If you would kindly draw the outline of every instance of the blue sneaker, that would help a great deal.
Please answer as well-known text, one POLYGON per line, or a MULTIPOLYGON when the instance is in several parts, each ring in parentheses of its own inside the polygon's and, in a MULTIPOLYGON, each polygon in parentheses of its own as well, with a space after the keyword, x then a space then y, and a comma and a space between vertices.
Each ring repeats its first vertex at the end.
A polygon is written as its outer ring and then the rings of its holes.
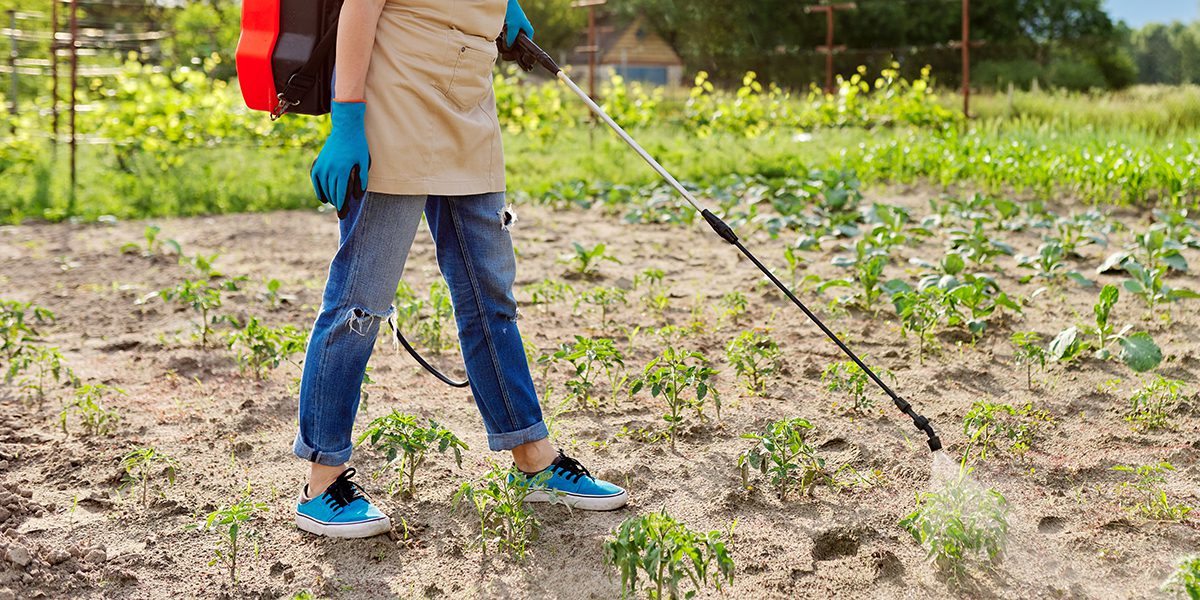
POLYGON ((550 473, 549 477, 543 482, 537 485, 526 497, 526 502, 560 502, 572 507, 584 510, 603 511, 613 510, 623 507, 628 501, 628 491, 611 483, 594 478, 587 469, 576 460, 565 455, 560 448, 559 454, 550 466, 541 472, 533 474, 525 474, 528 482, 544 473, 550 473))
POLYGON ((295 519, 298 529, 319 535, 341 538, 363 538, 385 533, 391 530, 391 520, 367 500, 361 487, 350 480, 357 471, 353 468, 348 468, 320 495, 314 498, 307 498, 307 484, 297 506, 295 519))

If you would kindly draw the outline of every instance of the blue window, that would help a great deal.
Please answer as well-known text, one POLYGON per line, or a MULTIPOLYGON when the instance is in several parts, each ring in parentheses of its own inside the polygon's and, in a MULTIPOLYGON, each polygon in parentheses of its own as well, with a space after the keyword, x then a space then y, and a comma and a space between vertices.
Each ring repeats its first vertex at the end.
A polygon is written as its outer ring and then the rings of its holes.
POLYGON ((668 81, 668 69, 664 66, 629 66, 615 65, 616 73, 628 81, 636 81, 658 85, 666 85, 668 81))

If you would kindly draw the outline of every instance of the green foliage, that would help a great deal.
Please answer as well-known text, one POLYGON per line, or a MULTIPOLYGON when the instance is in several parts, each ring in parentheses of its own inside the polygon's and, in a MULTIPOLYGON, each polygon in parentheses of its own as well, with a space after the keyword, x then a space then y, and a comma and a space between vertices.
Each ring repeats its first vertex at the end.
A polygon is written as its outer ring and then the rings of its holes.
POLYGON ((1158 375, 1138 390, 1134 391, 1130 398, 1130 407, 1124 419, 1137 430, 1146 431, 1170 427, 1170 413, 1180 403, 1185 383, 1181 380, 1168 379, 1158 375))
POLYGON ((900 521, 900 526, 907 530, 927 550, 927 558, 952 578, 956 579, 964 575, 969 562, 981 555, 994 562, 1002 553, 1006 543, 1009 526, 1007 518, 1007 501, 999 491, 981 488, 968 478, 965 470, 939 490, 917 493, 915 510, 900 521))
MULTIPOLYGON (((847 394, 852 402, 851 409, 863 415, 874 406, 875 402, 868 390, 873 388, 868 374, 856 363, 852 361, 843 361, 830 364, 823 370, 821 379, 829 391, 841 391, 847 394)), ((878 376, 890 378, 894 383, 895 377, 891 372, 885 369, 876 371, 878 376)))
POLYGON ((543 305, 565 300, 576 294, 575 290, 569 283, 549 278, 546 278, 541 281, 530 285, 526 287, 530 294, 530 300, 532 304, 543 305))
POLYGON ((1147 519, 1157 521, 1182 521, 1193 509, 1188 505, 1173 502, 1167 495, 1164 487, 1167 483, 1166 474, 1177 470, 1171 463, 1163 461, 1155 465, 1130 466, 1126 465, 1113 466, 1112 470, 1131 474, 1135 480, 1121 482, 1116 489, 1117 496, 1123 501, 1126 509, 1147 519))
MULTIPOLYGON (((15 356, 24 350, 27 345, 38 341, 39 334, 35 327, 39 325, 54 323, 55 315, 50 310, 28 303, 6 300, 2 300, 0 304, 0 351, 6 359, 11 361, 15 356)), ((13 374, 10 367, 9 380, 13 374)))
POLYGON ((781 353, 778 345, 767 332, 756 329, 749 329, 741 333, 726 345, 726 358, 742 380, 748 392, 755 395, 762 395, 766 388, 766 379, 780 370, 782 366, 781 353))
POLYGON ((455 346, 454 337, 448 329, 454 317, 454 307, 448 288, 443 280, 439 279, 430 284, 428 301, 421 301, 406 283, 401 282, 396 293, 396 318, 399 326, 403 329, 409 327, 415 328, 417 340, 433 352, 438 353, 455 346))
POLYGON ((207 256, 197 255, 186 260, 198 275, 198 279, 184 279, 173 287, 160 290, 157 295, 165 302, 175 302, 190 307, 201 315, 198 325, 202 346, 207 346, 208 335, 212 332, 211 326, 219 321, 214 312, 222 306, 222 292, 238 291, 240 283, 246 280, 245 276, 227 278, 213 268, 213 262, 218 255, 207 256))
POLYGON ((227 507, 213 511, 205 518, 203 530, 217 532, 219 539, 213 550, 214 558, 207 564, 211 566, 220 563, 227 567, 231 583, 236 584, 240 546, 247 539, 254 542, 254 552, 257 556, 258 548, 257 542, 258 532, 250 528, 250 523, 263 512, 269 510, 265 503, 253 502, 250 498, 250 489, 248 485, 244 494, 237 502, 227 507))
POLYGON ((1010 404, 989 402, 977 399, 973 404, 963 420, 963 434, 969 438, 969 447, 964 453, 969 457, 971 448, 977 448, 977 455, 982 460, 986 460, 990 451, 998 448, 997 439, 1003 439, 1008 443, 1004 450, 1017 455, 1024 454, 1044 427, 1054 423, 1054 419, 1045 410, 1035 409, 1032 402, 1016 407, 1010 404))
POLYGON ((9 383, 15 382, 17 388, 25 398, 40 402, 45 399, 47 385, 51 383, 77 385, 78 380, 72 369, 65 364, 63 356, 57 347, 26 344, 11 359, 5 374, 5 381, 9 383))
POLYGON ((182 255, 180 243, 173 239, 166 239, 160 240, 161 227, 157 225, 146 225, 143 235, 145 246, 132 242, 125 244, 120 248, 122 252, 128 254, 137 254, 149 258, 164 255, 164 249, 169 249, 176 255, 182 255))
POLYGON ((589 249, 576 242, 572 242, 574 254, 565 254, 560 257, 560 261, 570 266, 573 274, 579 277, 593 277, 597 275, 600 262, 605 261, 621 264, 620 260, 613 256, 606 253, 606 244, 598 243, 589 249))
POLYGON ((1192 600, 1200 600, 1200 555, 1193 554, 1185 556, 1179 560, 1171 574, 1159 589, 1165 593, 1170 594, 1172 598, 1192 600))
POLYGON ((1070 327, 1060 332, 1050 344, 1048 354, 1057 361, 1068 363, 1082 356, 1087 349, 1093 349, 1095 358, 1106 360, 1112 357, 1109 347, 1115 339, 1121 349, 1118 357, 1130 368, 1139 373, 1148 371, 1158 366, 1162 360, 1162 351, 1146 332, 1129 333, 1133 326, 1127 325, 1118 331, 1111 318, 1113 308, 1119 299, 1119 291, 1116 286, 1109 284, 1103 288, 1093 309, 1095 317, 1095 326, 1070 327), (1079 337, 1080 333, 1094 336, 1094 340, 1085 341, 1079 337))
POLYGON ((922 365, 926 346, 937 347, 935 328, 941 320, 944 313, 942 302, 946 292, 936 287, 932 287, 922 290, 913 290, 899 291, 891 296, 897 315, 901 321, 901 331, 903 335, 913 334, 918 339, 918 359, 922 365))
POLYGON ((165 477, 168 484, 173 486, 179 465, 176 460, 152 447, 139 447, 134 448, 121 458, 120 466, 124 473, 121 487, 125 489, 140 488, 140 496, 143 509, 148 505, 148 494, 151 476, 157 476, 159 472, 165 477))
MULTIPOLYGON (((692 597, 711 583, 719 592, 725 583, 733 583, 735 564, 727 551, 727 537, 717 530, 703 533, 692 530, 669 515, 665 508, 660 512, 630 517, 623 521, 614 533, 614 539, 604 541, 605 560, 621 573, 622 599, 638 594, 641 574, 649 581, 648 597, 657 600, 673 600, 692 597), (690 581, 693 589, 681 593, 681 582, 690 581)), ((728 537, 732 536, 732 525, 728 537)))
POLYGON ((574 343, 566 343, 551 356, 556 361, 565 361, 571 364, 575 371, 575 377, 568 380, 565 384, 570 393, 569 398, 578 401, 582 408, 592 407, 597 409, 600 405, 600 399, 593 394, 596 380, 602 372, 608 381, 611 402, 615 403, 618 395, 625 386, 628 377, 625 373, 624 357, 611 338, 592 338, 576 335, 574 343))
MULTIPOLYGON (((474 482, 464 482, 454 496, 452 506, 456 511, 463 500, 469 501, 474 509, 479 520, 480 533, 478 543, 482 552, 486 555, 489 544, 494 543, 498 550, 507 552, 519 559, 524 559, 530 542, 536 539, 540 526, 531 506, 524 501, 535 490, 550 494, 555 492, 543 486, 550 473, 545 471, 530 479, 514 466, 507 469, 494 465, 489 472, 474 482)), ((557 496, 552 496, 551 501, 557 500, 557 496)))
POLYGON ((1010 338, 1013 349, 1013 360, 1016 366, 1025 366, 1027 374, 1027 389, 1032 389, 1032 372, 1035 367, 1040 371, 1044 371, 1047 360, 1047 351, 1040 343, 1042 338, 1037 332, 1014 332, 1010 338))
POLYGON ((684 420, 683 410, 692 409, 698 418, 703 419, 703 408, 710 398, 715 406, 718 419, 720 415, 720 395, 712 385, 712 379, 718 372, 709 366, 707 358, 700 352, 679 350, 669 344, 660 355, 647 364, 642 377, 632 383, 631 396, 648 386, 651 396, 655 398, 662 397, 669 411, 661 417, 667 422, 666 436, 674 450, 678 427, 684 420))
POLYGON ((68 433, 68 421, 70 416, 74 415, 77 419, 84 435, 92 436, 99 435, 110 436, 121 419, 120 414, 115 410, 106 408, 101 401, 108 392, 114 392, 120 395, 126 395, 123 390, 102 384, 85 384, 76 388, 73 399, 64 406, 59 415, 60 425, 64 433, 68 433))
POLYGON ((424 464, 427 453, 434 450, 441 454, 453 450, 456 465, 461 468, 462 458, 461 451, 469 448, 467 444, 459 439, 454 433, 431 420, 426 428, 418 425, 416 416, 393 410, 390 414, 374 419, 361 434, 356 445, 368 440, 372 447, 384 449, 387 460, 385 467, 389 466, 398 474, 399 478, 388 485, 389 493, 403 492, 409 497, 415 497, 415 474, 418 468, 424 464), (409 482, 404 490, 404 478, 409 482))
POLYGON ((657 86, 648 90, 639 82, 626 83, 622 76, 614 74, 601 87, 602 108, 610 117, 624 128, 644 127, 654 122, 663 99, 663 88, 657 86))
POLYGON ((772 422, 763 433, 746 433, 740 437, 756 441, 755 445, 738 456, 738 465, 741 471, 743 488, 750 489, 749 470, 754 469, 769 477, 771 486, 782 501, 786 501, 790 493, 795 492, 803 496, 810 495, 814 486, 820 484, 838 488, 842 484, 836 477, 849 466, 845 465, 833 472, 826 468, 826 462, 806 440, 806 436, 813 426, 807 419, 795 418, 772 422))
POLYGON ((607 326, 609 312, 614 306, 627 304, 627 291, 619 287, 605 287, 597 286, 577 296, 575 302, 576 310, 582 304, 586 304, 599 307, 601 326, 607 326))
MULTIPOLYGON (((260 379, 264 379, 270 371, 295 354, 304 353, 307 342, 308 332, 289 325, 274 328, 264 325, 255 317, 250 317, 244 326, 231 332, 226 339, 230 348, 235 349, 240 369, 244 372, 248 370, 260 379)), ((300 363, 292 362, 300 370, 300 363)))

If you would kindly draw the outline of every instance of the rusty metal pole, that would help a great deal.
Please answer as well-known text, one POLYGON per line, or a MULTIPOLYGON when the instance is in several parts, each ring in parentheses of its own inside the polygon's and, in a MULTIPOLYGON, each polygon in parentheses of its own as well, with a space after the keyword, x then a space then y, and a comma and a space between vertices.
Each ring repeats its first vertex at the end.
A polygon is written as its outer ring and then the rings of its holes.
POLYGON ((963 109, 964 117, 970 118, 970 35, 969 0, 962 0, 962 43, 963 81, 963 109))
POLYGON ((805 13, 821 12, 826 14, 826 45, 817 49, 826 54, 826 84, 825 89, 826 93, 833 93, 833 55, 835 51, 840 49, 833 46, 835 25, 834 12, 840 10, 852 10, 856 8, 855 2, 830 5, 812 5, 804 7, 805 13))
POLYGON ((76 136, 76 100, 78 65, 78 39, 77 0, 70 0, 70 13, 69 17, 70 25, 70 111, 69 116, 70 138, 69 143, 70 161, 70 190, 68 208, 65 216, 69 217, 73 215, 76 197, 76 153, 77 149, 76 136))
POLYGON ((597 38, 595 14, 595 4, 588 5, 588 44, 591 49, 589 53, 589 93, 593 98, 596 97, 595 76, 598 49, 597 46, 597 38))
POLYGON ((58 10, 59 0, 52 0, 51 20, 52 34, 50 45, 50 71, 52 80, 51 85, 51 97, 52 134, 51 139, 53 148, 57 151, 58 119, 58 81, 57 52, 59 47, 57 35, 59 31, 58 10))

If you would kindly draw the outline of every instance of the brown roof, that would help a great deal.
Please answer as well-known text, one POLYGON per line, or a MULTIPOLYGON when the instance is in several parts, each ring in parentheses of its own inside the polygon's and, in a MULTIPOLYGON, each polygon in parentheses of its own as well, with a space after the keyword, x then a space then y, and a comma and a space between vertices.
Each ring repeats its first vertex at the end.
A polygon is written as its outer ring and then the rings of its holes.
MULTIPOLYGON (((597 46, 599 47, 598 64, 605 65, 617 65, 621 64, 683 66, 682 60, 670 45, 660 36, 650 28, 643 17, 637 17, 631 20, 619 21, 615 19, 597 16, 596 28, 597 46)), ((566 63, 580 65, 588 63, 588 53, 579 50, 588 46, 588 33, 586 27, 579 35, 575 51, 570 54, 566 63)))

